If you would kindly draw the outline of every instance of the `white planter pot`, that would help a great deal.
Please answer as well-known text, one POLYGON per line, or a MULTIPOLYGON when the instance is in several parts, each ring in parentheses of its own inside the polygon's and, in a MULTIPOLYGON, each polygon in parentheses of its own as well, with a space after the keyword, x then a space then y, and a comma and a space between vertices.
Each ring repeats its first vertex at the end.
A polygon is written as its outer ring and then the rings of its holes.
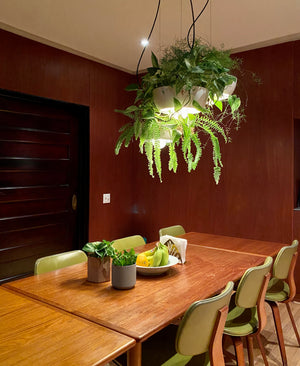
POLYGON ((196 101, 200 106, 204 108, 208 98, 208 89, 198 86, 194 86, 189 92, 183 88, 176 96, 175 89, 169 86, 163 86, 157 88, 153 90, 153 99, 155 104, 161 113, 174 113, 174 103, 173 98, 176 97, 180 102, 183 106, 182 110, 184 109, 185 114, 192 113, 199 113, 199 111, 193 107, 193 101, 196 101))

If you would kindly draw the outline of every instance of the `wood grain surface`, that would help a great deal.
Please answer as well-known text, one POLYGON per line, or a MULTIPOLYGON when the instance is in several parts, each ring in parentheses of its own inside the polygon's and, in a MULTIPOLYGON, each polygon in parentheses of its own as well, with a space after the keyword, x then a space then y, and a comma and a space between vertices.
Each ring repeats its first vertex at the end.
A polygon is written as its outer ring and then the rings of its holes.
POLYGON ((103 365, 134 346, 135 340, 101 326, 51 307, 13 292, 0 287, 0 316, 1 320, 0 333, 0 366, 12 366, 16 365, 25 366, 59 365, 63 366, 78 365, 103 365))

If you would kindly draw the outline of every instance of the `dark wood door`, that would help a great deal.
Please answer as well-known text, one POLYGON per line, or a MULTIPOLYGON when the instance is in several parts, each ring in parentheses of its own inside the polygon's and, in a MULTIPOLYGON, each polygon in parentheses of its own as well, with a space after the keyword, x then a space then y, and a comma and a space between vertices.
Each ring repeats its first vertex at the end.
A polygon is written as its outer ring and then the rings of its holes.
POLYGON ((82 159, 81 150, 86 150, 83 146, 86 134, 82 133, 88 122, 84 119, 81 107, 42 99, 32 98, 16 95, 8 95, 0 93, 0 282, 18 276, 32 273, 36 259, 43 256, 74 249, 83 244, 87 223, 87 217, 84 213, 87 200, 82 196, 87 191, 88 177, 83 167, 88 165, 82 159))

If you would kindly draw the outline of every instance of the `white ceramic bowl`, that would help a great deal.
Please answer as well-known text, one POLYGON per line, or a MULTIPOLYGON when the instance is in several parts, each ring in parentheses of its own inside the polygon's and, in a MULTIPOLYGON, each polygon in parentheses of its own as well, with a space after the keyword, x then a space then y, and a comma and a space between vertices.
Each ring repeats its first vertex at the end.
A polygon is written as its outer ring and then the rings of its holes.
POLYGON ((148 267, 140 266, 136 265, 136 267, 138 274, 152 276, 159 275, 166 272, 169 268, 177 264, 178 262, 178 258, 174 256, 170 255, 169 254, 169 259, 168 264, 164 266, 154 267, 148 267))

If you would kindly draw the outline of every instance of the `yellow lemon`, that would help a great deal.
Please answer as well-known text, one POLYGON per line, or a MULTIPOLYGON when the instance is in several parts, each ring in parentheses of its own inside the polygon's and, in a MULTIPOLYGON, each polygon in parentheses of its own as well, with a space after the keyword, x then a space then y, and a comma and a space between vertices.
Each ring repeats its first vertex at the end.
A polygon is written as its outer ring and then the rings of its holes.
POLYGON ((136 265, 141 266, 148 267, 149 265, 149 263, 147 257, 144 253, 141 253, 137 256, 136 265))

